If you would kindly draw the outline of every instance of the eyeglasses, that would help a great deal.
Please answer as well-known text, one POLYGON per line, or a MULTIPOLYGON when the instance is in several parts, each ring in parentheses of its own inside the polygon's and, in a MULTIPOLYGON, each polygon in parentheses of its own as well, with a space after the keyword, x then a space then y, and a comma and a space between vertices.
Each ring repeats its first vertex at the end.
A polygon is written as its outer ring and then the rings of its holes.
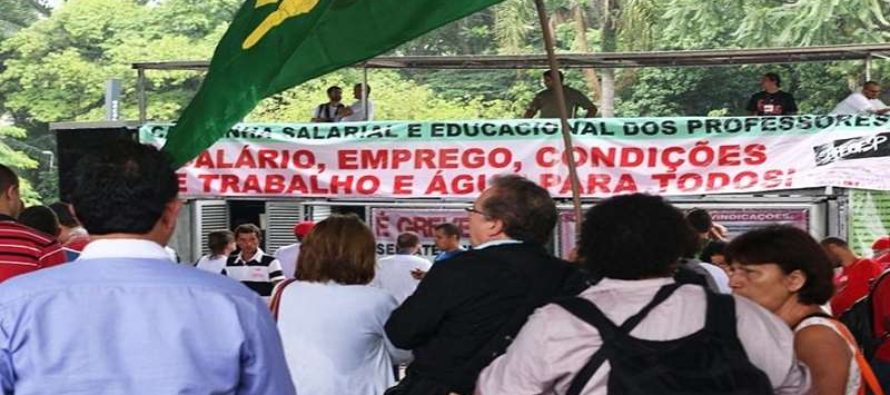
POLYGON ((479 210, 478 210, 473 206, 467 206, 469 207, 465 207, 465 211, 466 211, 469 213, 475 213, 480 215, 484 217, 487 217, 487 215, 483 212, 479 210))

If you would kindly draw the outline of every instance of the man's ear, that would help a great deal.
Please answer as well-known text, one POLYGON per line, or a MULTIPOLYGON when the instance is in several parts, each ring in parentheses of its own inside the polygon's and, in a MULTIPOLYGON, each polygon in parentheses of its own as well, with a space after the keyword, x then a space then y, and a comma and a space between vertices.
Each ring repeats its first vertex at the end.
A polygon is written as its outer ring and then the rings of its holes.
POLYGON ((161 219, 162 224, 166 227, 171 228, 175 227, 180 210, 182 209, 183 203, 180 199, 174 199, 166 204, 164 210, 162 214, 161 219))
POLYGON ((505 233, 505 225, 503 220, 498 219, 494 219, 489 221, 490 225, 490 236, 496 236, 505 233))

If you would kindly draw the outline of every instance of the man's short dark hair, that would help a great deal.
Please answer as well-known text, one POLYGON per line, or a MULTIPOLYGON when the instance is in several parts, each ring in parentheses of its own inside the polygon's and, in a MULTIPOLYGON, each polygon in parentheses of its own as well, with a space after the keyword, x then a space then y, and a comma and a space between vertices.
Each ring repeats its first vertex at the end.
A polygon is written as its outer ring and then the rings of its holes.
POLYGON ((774 225, 750 231, 739 236, 732 241, 727 248, 727 259, 734 264, 753 265, 770 263, 777 264, 786 275, 798 270, 802 272, 807 278, 806 282, 797 294, 801 303, 812 305, 822 305, 828 302, 834 293, 833 278, 833 266, 828 256, 820 246, 807 232, 788 225, 774 225))
POLYGON ((342 91, 342 89, 338 86, 332 86, 328 88, 326 92, 329 96, 334 90, 338 90, 342 91))
MULTIPOLYGON (((366 94, 370 95, 371 91, 371 86, 369 85, 364 85, 364 90, 366 93, 366 94)), ((354 88, 362 88, 363 84, 359 83, 354 85, 354 88)))
POLYGON ((400 253, 405 253, 409 252, 413 249, 420 245, 420 240, 417 234, 412 232, 406 232, 398 235, 396 243, 397 251, 400 253))
POLYGON ((251 223, 246 223, 237 226, 234 231, 235 238, 242 234, 255 234, 258 239, 262 239, 262 230, 257 226, 251 223))
POLYGON ((216 231, 208 233, 208 248, 214 256, 218 256, 223 255, 227 246, 234 241, 234 236, 233 232, 226 230, 216 231))
POLYGON ((488 219, 497 219, 502 221, 504 225, 504 234, 516 240, 543 245, 550 241, 557 221, 557 210, 554 202, 547 190, 527 179, 516 175, 494 177, 491 187, 493 191, 481 204, 481 210, 488 219))
POLYGON ((712 258, 715 256, 721 255, 725 256, 728 243, 721 241, 712 241, 705 246, 701 253, 700 258, 700 262, 713 263, 712 258))
POLYGON ((779 75, 777 73, 769 72, 770 73, 766 73, 762 76, 764 77, 774 82, 776 82, 775 83, 777 87, 781 87, 781 79, 779 75))
POLYGON ((863 85, 863 87, 872 86, 880 87, 880 85, 878 82, 873 80, 868 80, 870 81, 866 81, 863 85))
POLYGON ((53 210, 45 206, 33 206, 25 209, 19 216, 19 222, 24 225, 36 230, 40 231, 55 238, 61 233, 61 229, 59 227, 59 221, 53 210))
POLYGON ((77 164, 75 175, 76 186, 72 193, 71 202, 83 226, 93 235, 103 235, 115 233, 145 234, 151 231, 161 217, 168 203, 176 199, 178 192, 177 178, 169 156, 152 146, 143 145, 131 140, 122 139, 111 143, 105 149, 89 154, 77 164))
POLYGON ((637 280, 645 278, 670 276, 681 256, 689 249, 689 245, 697 240, 697 236, 687 222, 682 212, 660 197, 643 194, 633 194, 614 197, 597 204, 588 211, 583 222, 581 235, 578 247, 579 257, 587 269, 597 278, 602 277, 626 280, 637 280))
POLYGON ((438 225, 434 228, 436 231, 440 231, 445 235, 449 237, 455 237, 460 238, 460 230, 455 224, 451 223, 443 223, 438 225))
POLYGON ((63 202, 56 202, 49 205, 49 208, 54 211, 61 225, 68 228, 72 228, 81 226, 80 223, 74 215, 71 208, 70 204, 63 202))
MULTIPOLYGON (((552 78, 553 74, 552 75, 552 70, 548 70, 542 73, 542 77, 548 78, 552 78)), ((559 78, 562 83, 565 83, 565 79, 564 74, 562 71, 558 71, 559 78)))
POLYGON ((712 218, 710 214, 706 209, 696 208, 689 211, 686 215, 687 220, 692 228, 699 233, 705 233, 710 231, 713 226, 712 218))
POLYGON ((828 237, 821 240, 820 244, 826 247, 831 245, 846 249, 850 249, 847 241, 843 239, 836 237, 828 237))
POLYGON ((19 187, 19 179, 15 172, 8 167, 4 165, 0 164, 0 193, 3 193, 11 187, 19 187))

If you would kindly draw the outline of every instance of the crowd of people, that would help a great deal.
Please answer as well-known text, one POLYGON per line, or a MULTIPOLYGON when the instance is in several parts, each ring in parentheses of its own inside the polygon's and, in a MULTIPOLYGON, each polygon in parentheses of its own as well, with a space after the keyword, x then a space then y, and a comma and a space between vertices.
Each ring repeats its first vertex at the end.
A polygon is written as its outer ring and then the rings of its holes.
POLYGON ((547 190, 520 176, 499 176, 467 209, 466 229, 443 223, 436 228, 436 242, 442 252, 433 262, 417 256, 421 241, 412 233, 398 235, 396 256, 378 258, 371 229, 357 216, 336 214, 318 223, 300 222, 294 226, 295 243, 268 255, 261 248, 263 231, 251 223, 207 235, 209 253, 194 265, 176 264, 167 249, 182 204, 177 197, 178 183, 167 157, 153 147, 125 141, 80 161, 71 203, 23 209, 17 175, 0 165, 0 390, 4 394, 257 394, 282 395, 614 394, 882 394, 890 379, 890 281, 885 281, 890 253, 890 236, 874 243, 874 259, 857 256, 844 240, 832 237, 817 242, 805 231, 784 224, 755 229, 728 240, 727 232, 701 208, 684 213, 659 196, 636 194, 608 198, 587 210, 572 262, 556 258, 546 248, 558 219, 556 205, 547 190), (865 334, 846 317, 864 306, 871 320, 865 334), (473 248, 464 251, 459 239, 465 230, 473 248))

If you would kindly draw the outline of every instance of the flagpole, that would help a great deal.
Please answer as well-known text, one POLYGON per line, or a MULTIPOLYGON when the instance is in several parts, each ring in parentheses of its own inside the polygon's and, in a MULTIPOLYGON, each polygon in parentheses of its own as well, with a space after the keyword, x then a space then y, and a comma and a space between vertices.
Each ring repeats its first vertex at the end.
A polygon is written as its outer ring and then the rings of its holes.
POLYGON ((557 105, 560 114, 562 135, 566 154, 568 170, 571 181, 571 186, 576 227, 576 233, 580 234, 582 218, 582 211, 580 193, 580 183, 578 177, 576 164, 574 160, 573 145, 571 130, 568 120, 568 115, 564 91, 562 88, 563 82, 559 75, 559 65, 555 53, 555 48, 552 31, 549 24, 547 15, 543 0, 534 0, 542 30, 545 46, 550 68, 550 77, 554 82, 557 105))

